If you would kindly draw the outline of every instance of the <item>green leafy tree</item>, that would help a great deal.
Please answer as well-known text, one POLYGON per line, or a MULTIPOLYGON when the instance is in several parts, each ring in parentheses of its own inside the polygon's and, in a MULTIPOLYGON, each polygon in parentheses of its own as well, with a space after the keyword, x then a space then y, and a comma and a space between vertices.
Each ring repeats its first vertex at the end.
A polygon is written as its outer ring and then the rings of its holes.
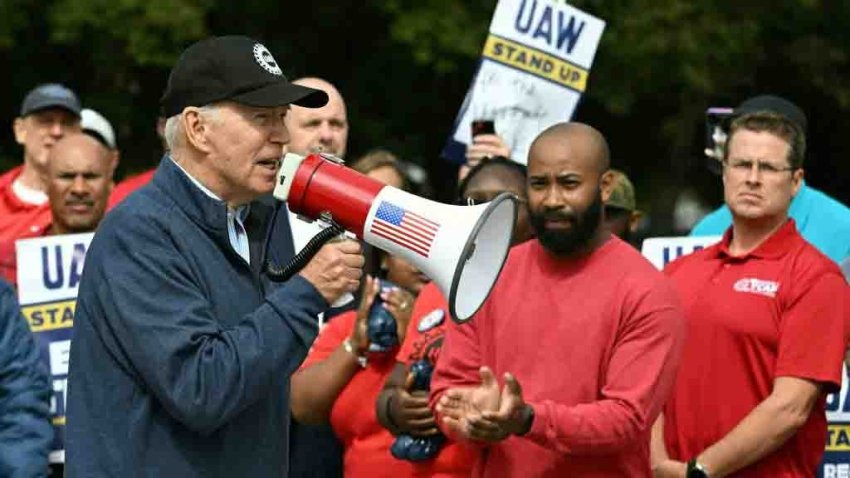
MULTIPOLYGON (((79 90, 84 102, 105 114, 118 129, 124 173, 150 167, 161 152, 153 127, 170 66, 188 44, 207 35, 241 33, 263 39, 290 76, 314 75, 326 77, 338 85, 347 99, 352 127, 350 151, 352 158, 374 147, 386 147, 429 168, 439 199, 451 200, 454 186, 452 166, 437 159, 475 70, 497 0, 398 0, 314 2, 191 0, 0 0, 0 70, 11 72, 9 94, 0 96, 0 109, 9 124, 27 90, 41 81, 62 81, 79 90)), ((734 105, 749 95, 768 91, 785 95, 809 110, 810 182, 846 200, 850 185, 850 149, 842 142, 850 122, 850 85, 847 55, 850 33, 844 24, 850 13, 850 3, 809 0, 691 2, 687 0, 575 1, 571 4, 606 21, 607 25, 591 73, 589 87, 575 117, 600 128, 612 144, 614 163, 636 179, 641 207, 651 214, 655 232, 670 232, 673 204, 683 189, 690 186, 715 203, 720 200, 718 179, 706 172, 703 154, 703 116, 706 106, 734 105)), ((8 128, 0 131, 0 154, 6 166, 19 162, 19 151, 8 128)))

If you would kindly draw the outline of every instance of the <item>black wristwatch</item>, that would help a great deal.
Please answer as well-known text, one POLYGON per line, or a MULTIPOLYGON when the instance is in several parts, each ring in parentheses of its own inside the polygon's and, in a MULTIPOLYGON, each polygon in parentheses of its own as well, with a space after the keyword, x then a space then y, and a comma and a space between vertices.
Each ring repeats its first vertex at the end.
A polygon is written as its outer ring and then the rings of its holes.
POLYGON ((686 478, 710 478, 707 470, 703 465, 698 462, 696 458, 692 458, 687 464, 686 473, 686 478))
POLYGON ((526 403, 522 413, 523 425, 523 429, 516 434, 520 436, 527 434, 531 429, 534 420, 535 414, 533 407, 526 403))

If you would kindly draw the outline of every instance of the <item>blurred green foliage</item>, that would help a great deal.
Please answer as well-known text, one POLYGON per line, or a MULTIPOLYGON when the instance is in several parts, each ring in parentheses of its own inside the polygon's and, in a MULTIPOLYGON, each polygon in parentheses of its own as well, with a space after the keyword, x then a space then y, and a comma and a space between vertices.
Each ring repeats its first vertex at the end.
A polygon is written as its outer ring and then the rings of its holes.
MULTIPOLYGON (((437 159, 471 80, 496 0, 391 0, 326 2, 185 0, 0 0, 0 71, 5 71, 5 94, 0 95, 0 112, 6 126, 0 130, 0 167, 18 163, 20 153, 9 128, 24 94, 37 83, 60 80, 78 91, 85 104, 102 111, 116 126, 122 151, 122 175, 153 166, 161 152, 153 127, 169 67, 187 44, 211 34, 246 34, 264 40, 290 77, 318 75, 337 83, 347 100, 352 127, 350 151, 353 156, 383 145, 428 168, 439 199, 449 200, 454 183, 453 166, 437 159)), ((703 115, 707 106, 732 106, 751 94, 769 92, 784 95, 801 105, 810 116, 809 182, 847 202, 850 197, 850 150, 843 140, 850 123, 850 78, 848 67, 850 1, 786 0, 763 2, 664 0, 576 0, 571 4, 608 22, 591 74, 589 88, 575 118, 602 129, 611 143, 615 165, 627 171, 637 183, 640 205, 651 213, 655 232, 669 231, 673 203, 681 191, 690 187, 715 205, 720 202, 719 181, 705 169, 703 115)))

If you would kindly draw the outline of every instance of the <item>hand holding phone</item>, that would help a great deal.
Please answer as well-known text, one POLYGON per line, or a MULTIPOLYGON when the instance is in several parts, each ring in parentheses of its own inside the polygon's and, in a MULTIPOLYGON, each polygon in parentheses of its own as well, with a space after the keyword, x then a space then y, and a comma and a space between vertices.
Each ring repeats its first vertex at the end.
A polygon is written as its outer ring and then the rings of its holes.
POLYGON ((489 158, 498 157, 504 157, 509 158, 511 154, 511 149, 500 136, 495 133, 494 122, 491 120, 476 120, 471 123, 472 139, 471 143, 467 146, 466 157, 468 167, 473 167, 481 161, 489 158))
POLYGON ((495 134, 495 128, 493 120, 480 120, 473 120, 471 124, 471 137, 473 138, 476 136, 486 134, 495 134))

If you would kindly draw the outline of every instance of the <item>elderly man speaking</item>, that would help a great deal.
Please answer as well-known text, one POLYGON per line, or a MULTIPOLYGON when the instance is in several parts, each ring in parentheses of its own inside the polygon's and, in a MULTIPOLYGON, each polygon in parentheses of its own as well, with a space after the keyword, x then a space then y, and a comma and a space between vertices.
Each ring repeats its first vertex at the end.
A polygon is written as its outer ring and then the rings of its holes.
POLYGON ((347 241, 325 245, 300 273, 282 285, 272 284, 264 274, 265 249, 282 246, 267 238, 274 207, 258 199, 272 192, 284 145, 289 141, 284 119, 291 104, 318 108, 328 100, 325 92, 289 83, 268 48, 251 38, 232 36, 206 39, 186 49, 172 70, 162 102, 170 153, 163 159, 151 183, 116 207, 104 220, 91 245, 79 291, 69 374, 66 476, 178 476, 182 477, 283 476, 287 471, 288 376, 298 368, 317 334, 316 316, 341 295, 357 288, 363 262, 358 243, 347 241))

